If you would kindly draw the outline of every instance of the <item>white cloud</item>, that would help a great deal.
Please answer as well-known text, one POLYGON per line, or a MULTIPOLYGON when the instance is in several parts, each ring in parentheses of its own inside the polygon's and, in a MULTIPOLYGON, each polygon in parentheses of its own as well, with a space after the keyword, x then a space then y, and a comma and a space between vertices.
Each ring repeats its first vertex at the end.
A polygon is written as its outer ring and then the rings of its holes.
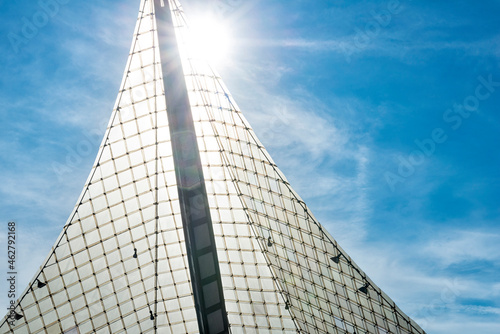
POLYGON ((356 34, 340 37, 336 39, 316 40, 306 39, 256 40, 247 40, 244 44, 255 47, 267 47, 290 48, 298 49, 311 52, 329 52, 345 56, 349 62, 352 56, 360 57, 359 56, 367 55, 387 56, 407 59, 409 53, 423 51, 419 58, 435 55, 432 51, 438 51, 453 50, 460 51, 473 56, 482 55, 500 56, 500 35, 485 40, 469 41, 450 41, 437 39, 434 41, 416 39, 412 41, 408 41, 408 32, 403 30, 389 30, 371 38, 367 38, 363 43, 359 42, 360 38, 356 34))
POLYGON ((426 329, 428 333, 438 334, 443 333, 443 334, 468 333, 495 334, 499 333, 500 327, 497 320, 493 319, 488 321, 479 321, 474 317, 469 316, 462 314, 458 314, 451 317, 442 317, 436 321, 428 324, 426 329))
POLYGON ((424 247, 423 251, 434 258, 439 260, 443 265, 447 266, 460 263, 481 260, 498 262, 500 259, 500 254, 498 251, 498 246, 500 243, 500 234, 478 231, 457 230, 455 231, 446 231, 446 233, 442 233, 434 239, 429 241, 428 245, 424 247))
POLYGON ((351 41, 345 38, 337 40, 332 39, 326 40, 320 40, 306 39, 296 38, 294 39, 274 39, 244 40, 243 42, 247 45, 254 47, 277 47, 290 48, 305 49, 308 51, 328 51, 343 52, 351 41))

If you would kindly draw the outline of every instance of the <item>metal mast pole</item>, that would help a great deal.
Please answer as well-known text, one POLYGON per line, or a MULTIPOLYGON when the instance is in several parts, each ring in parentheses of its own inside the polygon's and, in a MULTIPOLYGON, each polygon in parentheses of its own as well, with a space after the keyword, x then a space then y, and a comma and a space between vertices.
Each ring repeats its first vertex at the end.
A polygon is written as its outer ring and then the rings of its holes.
POLYGON ((229 327, 213 229, 203 173, 189 99, 183 70, 175 33, 173 14, 170 1, 154 0, 155 14, 158 33, 160 55, 167 110, 173 153, 183 227, 199 328, 201 334, 212 334, 229 333, 229 327))

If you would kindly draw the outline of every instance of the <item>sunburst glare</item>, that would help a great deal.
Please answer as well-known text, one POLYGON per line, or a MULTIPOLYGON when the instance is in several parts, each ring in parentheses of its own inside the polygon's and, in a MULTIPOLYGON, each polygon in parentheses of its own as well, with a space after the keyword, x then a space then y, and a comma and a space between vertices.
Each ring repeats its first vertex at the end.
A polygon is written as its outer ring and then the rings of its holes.
POLYGON ((212 17, 200 17, 190 22, 189 26, 190 36, 189 34, 188 46, 189 50, 193 55, 204 58, 212 64, 215 65, 220 65, 227 59, 230 48, 230 36, 228 27, 225 27, 223 23, 212 17))

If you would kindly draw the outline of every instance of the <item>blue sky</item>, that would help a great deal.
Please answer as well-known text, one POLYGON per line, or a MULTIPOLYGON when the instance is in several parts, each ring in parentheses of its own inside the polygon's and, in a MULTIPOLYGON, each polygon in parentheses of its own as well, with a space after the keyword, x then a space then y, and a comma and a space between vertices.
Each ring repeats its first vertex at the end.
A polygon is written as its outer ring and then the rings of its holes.
MULTIPOLYGON (((231 31, 232 39, 230 51, 218 70, 256 132, 280 168, 317 217, 370 277, 429 333, 475 333, 492 334, 500 332, 500 156, 498 148, 500 141, 500 24, 498 19, 500 1, 300 1, 186 0, 182 2, 191 21, 212 10, 231 31)), ((60 0, 48 20, 43 20, 44 6, 35 0, 0 0, 0 222, 17 221, 19 242, 19 288, 21 292, 51 248, 74 205, 90 170, 116 97, 129 49, 140 1, 60 0), (39 19, 37 31, 26 31, 25 24, 39 19)), ((7 304, 5 283, 0 284, 0 305, 7 304)), ((0 233, 0 243, 5 245, 6 226, 0 233)))

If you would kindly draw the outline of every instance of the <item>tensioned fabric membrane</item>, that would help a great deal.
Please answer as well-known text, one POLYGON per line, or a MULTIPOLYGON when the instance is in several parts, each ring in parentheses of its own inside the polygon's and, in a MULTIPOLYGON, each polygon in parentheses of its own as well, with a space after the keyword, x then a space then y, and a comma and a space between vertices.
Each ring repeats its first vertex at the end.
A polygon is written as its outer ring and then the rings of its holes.
MULTIPOLYGON (((404 314, 386 294, 378 288, 351 259, 315 218, 276 165, 241 112, 217 73, 198 55, 190 53, 188 28, 179 1, 171 0, 165 4, 170 9, 190 105, 201 167, 217 255, 198 258, 197 279, 193 280, 185 235, 176 169, 170 131, 162 65, 165 50, 160 49, 157 15, 159 1, 142 0, 131 49, 117 101, 95 162, 78 202, 49 255, 18 301, 12 321, 5 317, 0 329, 0 333, 200 333, 197 308, 208 309, 222 302, 227 313, 228 329, 206 314, 210 325, 206 333, 391 333, 404 334, 424 332, 414 321, 404 314), (203 278, 212 275, 220 277, 223 292, 218 296, 216 286, 204 282, 203 278), (205 305, 196 305, 193 286, 203 295, 205 305)), ((206 241, 203 231, 194 236, 192 247, 203 248, 206 241)))

